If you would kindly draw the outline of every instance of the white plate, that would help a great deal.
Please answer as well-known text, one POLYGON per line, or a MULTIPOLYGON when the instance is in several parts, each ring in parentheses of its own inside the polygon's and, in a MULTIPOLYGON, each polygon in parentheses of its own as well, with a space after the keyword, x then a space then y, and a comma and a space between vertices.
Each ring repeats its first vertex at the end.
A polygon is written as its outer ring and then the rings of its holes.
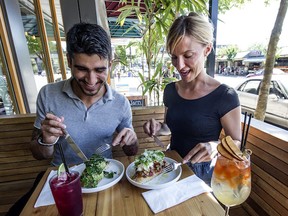
MULTIPOLYGON (((125 171, 124 165, 119 161, 112 159, 104 159, 109 162, 109 163, 105 169, 105 171, 110 172, 116 172, 116 174, 114 174, 113 178, 105 178, 105 177, 98 183, 97 187, 93 188, 86 188, 82 187, 82 193, 92 193, 101 191, 113 186, 114 185, 120 181, 124 174, 124 169, 125 171)), ((86 167, 84 163, 79 165, 78 164, 77 170, 81 175, 82 173, 86 167)))
MULTIPOLYGON (((162 174, 156 177, 150 181, 142 184, 135 181, 130 178, 135 174, 135 169, 134 162, 127 167, 126 172, 126 176, 129 182, 134 185, 141 188, 146 189, 158 189, 166 187, 178 181, 181 176, 182 172, 182 170, 181 166, 176 170, 168 173, 162 174)), ((176 161, 170 158, 166 157, 165 156, 164 160, 169 163, 176 162, 176 161)))

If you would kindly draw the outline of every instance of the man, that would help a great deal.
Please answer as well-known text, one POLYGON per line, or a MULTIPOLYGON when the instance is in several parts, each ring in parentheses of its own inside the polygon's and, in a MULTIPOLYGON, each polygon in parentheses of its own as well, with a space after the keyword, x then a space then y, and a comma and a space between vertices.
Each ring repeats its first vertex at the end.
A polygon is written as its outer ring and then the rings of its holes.
MULTIPOLYGON (((136 154, 138 149, 137 138, 132 125, 132 116, 130 104, 127 98, 111 89, 106 82, 111 64, 112 54, 111 41, 104 29, 97 25, 85 23, 81 23, 73 26, 69 31, 66 38, 67 48, 67 56, 68 64, 71 70, 71 78, 67 80, 46 85, 40 91, 37 100, 37 113, 30 148, 33 155, 36 159, 43 159, 52 157, 52 165, 59 166, 62 162, 59 150, 56 146, 61 142, 66 161, 70 165, 83 163, 83 160, 74 152, 65 139, 65 131, 67 131, 87 157, 90 158, 97 148, 104 143, 108 143, 114 146, 119 144, 127 155, 132 155, 136 154), (112 140, 116 131, 117 133, 116 137, 112 140)), ((37 177, 31 190, 17 201, 10 209, 7 215, 19 215, 44 173, 42 171, 37 177)), ((112 153, 111 148, 103 153, 103 157, 112 158, 112 153)))
MULTIPOLYGON (((65 131, 67 131, 86 156, 89 158, 99 146, 105 143, 109 143, 113 146, 120 144, 126 154, 132 155, 137 153, 137 138, 132 125, 132 116, 130 104, 126 97, 113 90, 106 82, 111 65, 112 55, 111 40, 103 28, 97 25, 85 23, 80 23, 73 26, 69 31, 66 38, 67 48, 67 55, 68 65, 71 70, 71 78, 63 81, 46 85, 40 91, 37 100, 37 116, 34 125, 34 130, 31 143, 31 150, 34 157, 38 159, 53 157, 52 164, 56 166, 62 163, 59 150, 55 144, 61 142, 67 164, 78 164, 83 162, 71 148, 65 138, 65 131), (113 141, 113 135, 117 132, 116 136, 113 141)), ((111 147, 103 156, 110 158, 112 157, 111 147)))

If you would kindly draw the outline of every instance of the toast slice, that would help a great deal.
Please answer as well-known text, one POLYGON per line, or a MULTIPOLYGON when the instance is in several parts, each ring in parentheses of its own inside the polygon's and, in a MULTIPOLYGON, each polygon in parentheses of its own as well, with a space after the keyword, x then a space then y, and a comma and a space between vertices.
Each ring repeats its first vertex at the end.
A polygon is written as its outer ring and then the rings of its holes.
POLYGON ((141 184, 145 183, 152 180, 153 179, 157 176, 161 174, 164 167, 167 166, 167 162, 164 160, 165 156, 163 152, 159 150, 145 150, 145 152, 138 156, 135 160, 135 173, 132 177, 133 180, 141 184))

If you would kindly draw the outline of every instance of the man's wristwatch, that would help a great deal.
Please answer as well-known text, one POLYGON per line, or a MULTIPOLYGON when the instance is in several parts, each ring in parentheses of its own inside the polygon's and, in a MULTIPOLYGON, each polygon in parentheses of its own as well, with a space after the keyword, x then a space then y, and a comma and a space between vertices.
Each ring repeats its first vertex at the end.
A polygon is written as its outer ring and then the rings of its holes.
POLYGON ((43 138, 42 134, 40 135, 39 136, 37 140, 38 144, 45 146, 53 146, 54 145, 58 142, 59 138, 59 136, 56 140, 56 141, 50 144, 46 143, 43 142, 43 138))

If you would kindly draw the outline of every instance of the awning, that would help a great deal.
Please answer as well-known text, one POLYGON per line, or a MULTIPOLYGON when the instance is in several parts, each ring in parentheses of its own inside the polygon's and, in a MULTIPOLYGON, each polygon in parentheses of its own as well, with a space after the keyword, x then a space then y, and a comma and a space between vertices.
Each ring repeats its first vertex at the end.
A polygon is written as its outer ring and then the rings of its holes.
POLYGON ((241 52, 237 53, 235 57, 234 56, 233 60, 242 60, 246 58, 247 58, 247 56, 249 53, 249 51, 245 51, 247 52, 241 52))
MULTIPOLYGON (((124 25, 121 26, 116 23, 116 21, 120 13, 121 12, 117 10, 127 5, 131 5, 131 1, 124 3, 120 3, 120 0, 95 0, 97 5, 96 8, 100 8, 99 17, 96 21, 105 29, 109 29, 111 38, 142 38, 144 31, 136 24, 139 22, 137 16, 133 14, 126 19, 124 25)), ((37 24, 36 15, 35 16, 33 1, 27 0, 20 0, 19 3, 24 27, 24 31, 30 35, 39 36, 38 28, 37 24)), ((44 16, 45 25, 48 37, 54 37, 53 21, 50 14, 50 10, 49 1, 42 1, 41 4, 44 16)), ((59 27, 61 37, 65 37, 64 27, 63 26, 61 12, 56 13, 58 17, 59 27)), ((145 12, 144 0, 141 0, 140 5, 142 9, 141 12, 145 12)), ((56 9, 60 10, 60 7, 59 1, 56 1, 56 9)))
POLYGON ((261 63, 265 61, 267 59, 264 57, 260 57, 258 58, 248 58, 243 60, 243 62, 254 62, 259 63, 260 62, 261 63))

